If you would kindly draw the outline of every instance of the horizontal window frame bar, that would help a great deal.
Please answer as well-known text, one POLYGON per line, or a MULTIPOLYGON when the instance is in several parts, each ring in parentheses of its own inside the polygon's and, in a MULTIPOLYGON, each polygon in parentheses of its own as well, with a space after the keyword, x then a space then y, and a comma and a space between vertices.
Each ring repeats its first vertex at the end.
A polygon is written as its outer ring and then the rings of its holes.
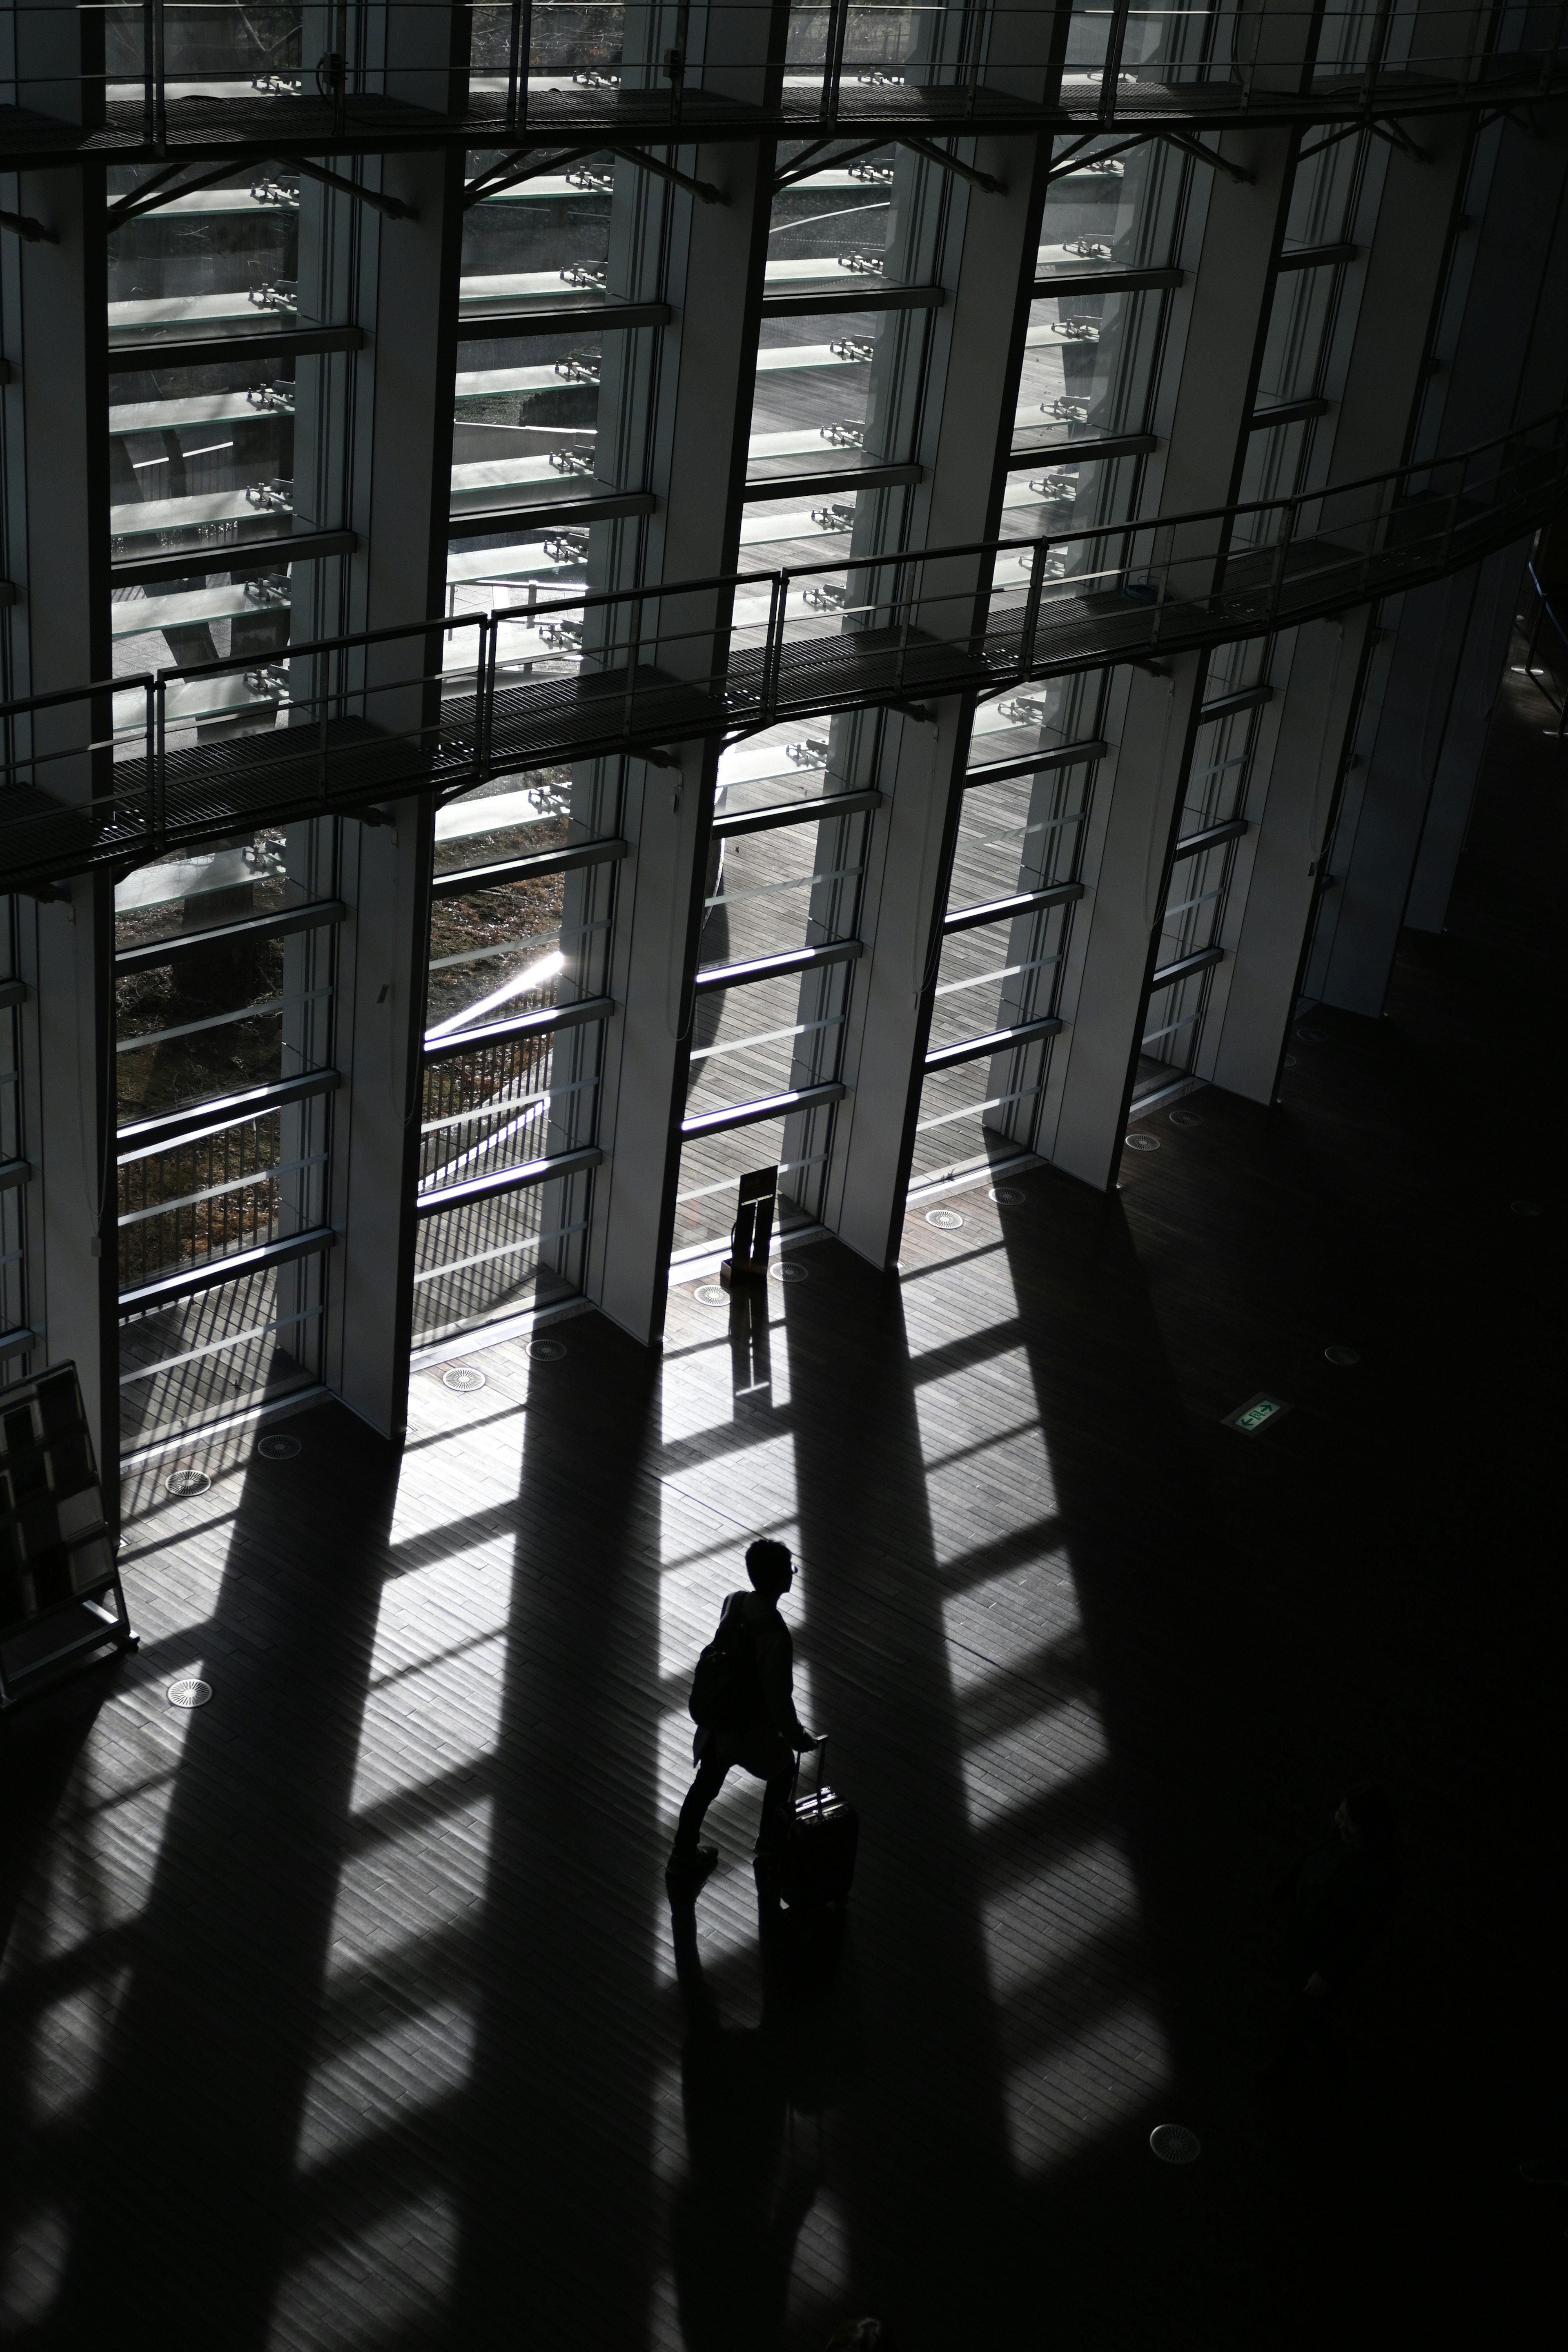
POLYGON ((864 951, 864 943, 858 938, 752 960, 740 963, 698 971, 692 982, 697 994, 706 994, 723 988, 743 986, 859 959, 864 951))
POLYGON ((1172 854, 1173 864, 1200 856, 1210 849, 1241 838, 1252 829, 1248 820, 1238 817, 1215 825, 1178 841, 1172 854))
POLYGON ((521 1164, 517 1168, 500 1171, 452 1186, 424 1191, 416 1194, 415 1212, 420 1221, 432 1215, 531 1187, 556 1178, 595 1168, 602 1164, 605 1155, 600 1146, 589 1146, 521 1164))
POLYGON ((615 838, 571 846, 562 850, 534 853, 493 866, 456 870, 436 875, 431 883, 431 898, 451 897, 534 877, 542 877, 623 860, 630 852, 626 839, 615 838))
POLYGON ((1066 292, 1100 293, 1179 289, 1185 281, 1188 273, 1178 268, 1150 268, 1053 274, 1035 278, 1032 299, 1058 299, 1066 292))
POLYGON ((0 1360, 5 1360, 16 1355, 27 1352, 40 1344, 38 1334, 31 1328, 24 1326, 0 1332, 0 1360))
POLYGON ((572 333, 586 325, 599 333, 668 327, 677 322, 678 313, 668 303, 651 302, 562 306, 535 312, 500 311, 492 318, 459 313, 457 331, 458 343, 492 341, 515 341, 539 336, 572 333))
POLYGON ((619 1007, 610 996, 598 996, 560 1007, 550 1007, 437 1039, 421 1046, 421 1066, 430 1066, 491 1044, 608 1019, 619 1007))
POLYGON ((110 587, 155 584, 216 570, 240 573, 248 569, 275 570, 281 564, 356 553, 360 541, 353 530, 300 532, 289 537, 195 547, 174 555, 110 564, 110 587))
POLYGON ((965 772, 963 785, 965 791, 988 783, 1002 782, 1037 773, 1063 769, 1106 756, 1111 748, 1104 738, 1097 738, 1056 748, 1042 754, 1022 756, 965 772))
POLYGON ((925 480, 925 469, 916 463, 868 467, 861 469, 784 477, 763 483, 747 481, 742 491, 742 504, 754 504, 791 499, 915 486, 925 480))
POLYGON ((1275 688, 1269 684, 1261 684, 1216 698, 1211 702, 1199 706, 1196 723, 1200 725, 1267 704, 1274 698, 1275 688))
POLYGON ((659 501, 652 491, 637 491, 574 500, 565 499, 535 506, 449 516, 446 530, 448 546, 467 539, 490 537, 503 531, 540 530, 651 515, 658 511, 659 501))
POLYGON ((1060 1034, 1066 1024, 1058 1016, 1047 1016, 953 1045, 931 1049, 924 1056, 923 1068, 929 1073, 960 1066, 1060 1034))
POLYGON ((1282 253, 1276 262, 1276 274, 1298 271, 1339 263, 1350 262, 1357 258, 1363 248, 1352 243, 1342 242, 1282 253))
POLYGON ((1079 879, 962 908, 944 915, 941 928, 944 938, 1051 907, 1071 903, 1084 896, 1087 886, 1079 879))
POLYGON ((849 1089, 842 1081, 788 1091, 744 1104, 680 1120, 678 1130, 683 1141, 721 1133, 837 1102, 847 1097, 849 1089))
POLYGON ((342 1072, 333 1068, 307 1074, 229 1097, 219 1097, 192 1108, 137 1122, 117 1130, 114 1139, 116 1161, 128 1161, 205 1134, 242 1124, 316 1097, 336 1091, 342 1083, 342 1072))
POLYGON ((26 1158, 17 1158, 0 1163, 0 1192, 21 1187, 30 1181, 34 1172, 32 1164, 26 1158))
POLYGON ((1153 454, 1161 447, 1160 436, 1151 434, 1131 434, 1038 446, 1026 453, 1011 452, 1005 462, 1005 471, 1019 472, 1039 464, 1112 459, 1123 457, 1153 454))
POLYGON ((1315 396, 1254 410, 1247 428, 1250 434, 1272 426, 1315 419, 1330 413, 1333 404, 1325 397, 1315 396))
POLYGON ((0 1009, 20 1005, 28 1000, 31 991, 28 984, 21 979, 12 979, 0 983, 0 1009))
POLYGON ((1150 992, 1214 967, 1225 960, 1226 951, 1222 946, 1213 946, 1174 961, 1154 972, 1150 982, 1150 992))
POLYGON ((784 804, 776 808, 715 816, 711 824, 712 835, 723 840, 880 808, 886 796, 879 790, 869 789, 838 794, 827 794, 807 801, 784 804))
POLYGON ((313 929, 339 925, 347 919, 348 906, 341 898, 310 902, 275 913, 260 913, 203 931, 116 950, 113 961, 116 973, 150 968, 216 944, 223 944, 254 935, 285 936, 313 929))
POLYGON ((108 373, 142 373, 157 369, 247 362, 273 357, 294 357, 362 350, 368 341, 363 328, 355 324, 224 336, 219 335, 110 346, 105 362, 108 373))
POLYGON ((855 289, 836 289, 817 294, 763 294, 761 308, 762 319, 851 315, 858 312, 938 310, 946 304, 946 289, 940 286, 910 288, 888 288, 873 296, 855 289))
POLYGON ((210 1262, 204 1265, 120 1295, 116 1309, 121 1321, 261 1271, 326 1252, 337 1243, 337 1234, 331 1226, 317 1226, 303 1233, 210 1262))

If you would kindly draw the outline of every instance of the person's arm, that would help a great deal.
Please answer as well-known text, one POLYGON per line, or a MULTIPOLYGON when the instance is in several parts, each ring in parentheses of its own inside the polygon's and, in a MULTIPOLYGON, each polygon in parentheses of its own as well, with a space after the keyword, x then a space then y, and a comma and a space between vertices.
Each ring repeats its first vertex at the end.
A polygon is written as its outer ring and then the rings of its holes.
POLYGON ((787 1625, 776 1613, 759 1643, 759 1677, 765 1710, 771 1726, 796 1751, 816 1747, 816 1741, 800 1721, 793 1699, 793 1641, 787 1625))

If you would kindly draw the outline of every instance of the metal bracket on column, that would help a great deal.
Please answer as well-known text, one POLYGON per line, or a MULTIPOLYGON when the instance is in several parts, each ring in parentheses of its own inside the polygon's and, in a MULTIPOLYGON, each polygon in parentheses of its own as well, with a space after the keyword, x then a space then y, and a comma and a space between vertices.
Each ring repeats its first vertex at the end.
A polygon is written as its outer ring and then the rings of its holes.
POLYGON ((716 185, 684 173, 667 162, 658 161, 644 150, 629 147, 613 146, 603 151, 680 187, 704 204, 727 204, 728 199, 716 185))
POLYGON ((668 748, 649 748, 634 754, 647 763, 660 769, 679 771, 681 765, 679 756, 668 748))
POLYGON ((1001 194, 1005 193, 1005 184, 991 175, 962 163, 922 137, 907 133, 897 136, 896 144, 947 171, 984 192, 1001 194))
POLYGON ((59 240, 58 234, 32 216, 15 214, 0 209, 0 227, 11 231, 26 242, 47 242, 58 244, 59 240))
POLYGON ((416 208, 397 198, 370 189, 301 157, 294 157, 291 165, 307 176, 378 211, 392 219, 418 220, 416 208))
POLYGON ((1226 175, 1237 184, 1252 184, 1256 176, 1250 172, 1231 163, 1197 140, 1177 131, 1162 128, 1152 134, 1194 159, 1226 175))
MULTIPOLYGON (((231 161, 172 186, 166 184, 187 166, 182 163, 174 163, 109 207, 104 217, 109 230, 151 214, 191 194, 199 193, 230 177, 245 167, 231 161)), ((331 187, 395 219, 418 219, 416 209, 396 198, 364 187, 322 166, 298 156, 272 161, 331 187)), ((252 169, 263 169, 268 159, 262 158, 252 169)))
POLYGON ((1372 134, 1384 140, 1397 151, 1422 163, 1429 163, 1434 160, 1431 152, 1415 143, 1394 121, 1373 121, 1366 126, 1372 134))

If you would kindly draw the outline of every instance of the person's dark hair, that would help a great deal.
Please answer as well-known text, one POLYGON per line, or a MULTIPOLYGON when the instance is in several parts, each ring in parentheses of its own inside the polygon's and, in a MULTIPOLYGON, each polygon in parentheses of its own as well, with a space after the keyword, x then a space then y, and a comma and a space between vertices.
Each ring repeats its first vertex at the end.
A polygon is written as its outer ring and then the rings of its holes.
POLYGON ((776 1539, 759 1538, 749 1546, 745 1555, 746 1570, 752 1585, 759 1591, 781 1594, 787 1589, 792 1564, 791 1555, 787 1547, 776 1539))
POLYGON ((898 2348, 880 2321, 873 2316, 846 2323, 836 2330, 826 2348, 826 2352, 898 2352, 898 2348))

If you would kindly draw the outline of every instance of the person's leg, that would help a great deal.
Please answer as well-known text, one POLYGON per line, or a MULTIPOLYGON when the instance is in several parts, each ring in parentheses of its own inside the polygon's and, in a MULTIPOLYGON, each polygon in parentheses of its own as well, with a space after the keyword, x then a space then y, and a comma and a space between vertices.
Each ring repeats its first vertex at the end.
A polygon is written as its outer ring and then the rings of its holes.
POLYGON ((671 1853, 671 1861, 693 1862, 700 1853, 699 1838, 706 1811, 721 1789, 729 1769, 729 1759, 723 1753, 720 1741, 714 1738, 702 1755, 694 1780, 681 1808, 671 1853))
POLYGON ((776 1852, 784 1837, 796 1775, 796 1768, 793 1757, 788 1764, 769 1776, 764 1784, 761 1818, 755 1851, 759 1856, 776 1852))

